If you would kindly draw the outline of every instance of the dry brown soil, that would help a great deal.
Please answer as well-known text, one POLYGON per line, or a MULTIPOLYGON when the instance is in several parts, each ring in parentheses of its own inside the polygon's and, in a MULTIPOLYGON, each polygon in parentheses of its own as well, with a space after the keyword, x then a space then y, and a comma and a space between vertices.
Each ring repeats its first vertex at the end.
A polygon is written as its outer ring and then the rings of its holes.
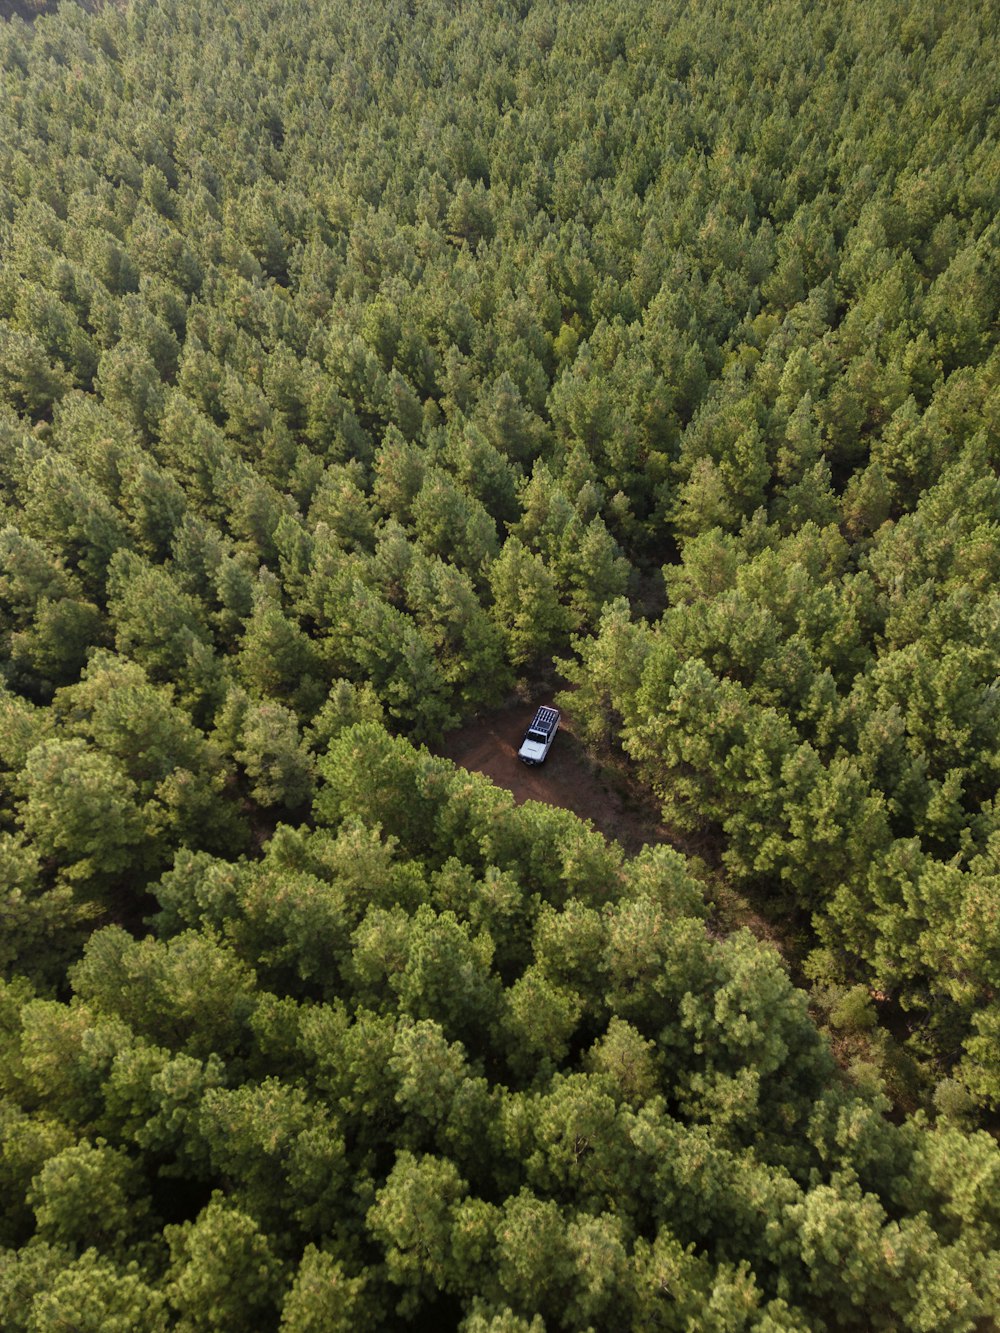
POLYGON ((599 768, 570 730, 564 718, 544 765, 527 767, 515 756, 538 705, 553 703, 551 694, 540 694, 529 706, 518 698, 446 735, 436 750, 464 768, 484 774, 496 784, 511 791, 519 804, 530 799, 572 810, 589 821, 607 837, 619 841, 628 854, 635 854, 645 843, 678 842, 659 821, 656 807, 646 803, 614 768, 599 768))

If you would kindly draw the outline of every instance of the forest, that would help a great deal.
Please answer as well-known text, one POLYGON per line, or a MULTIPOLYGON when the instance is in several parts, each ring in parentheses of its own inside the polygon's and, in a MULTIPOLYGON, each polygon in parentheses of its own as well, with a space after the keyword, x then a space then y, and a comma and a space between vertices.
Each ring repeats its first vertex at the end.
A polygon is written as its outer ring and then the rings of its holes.
POLYGON ((362 1333, 366 1330, 989 1333, 1000 1316, 1000 14, 994 0, 372 0, 165 0, 79 6, 20 0, 0 21, 0 1327, 13 1333, 362 1333), (677 842, 629 853, 565 809, 525 802, 432 752, 444 733, 556 672, 565 719, 594 756, 654 799, 677 842), (733 900, 782 925, 783 951, 724 919, 733 900))

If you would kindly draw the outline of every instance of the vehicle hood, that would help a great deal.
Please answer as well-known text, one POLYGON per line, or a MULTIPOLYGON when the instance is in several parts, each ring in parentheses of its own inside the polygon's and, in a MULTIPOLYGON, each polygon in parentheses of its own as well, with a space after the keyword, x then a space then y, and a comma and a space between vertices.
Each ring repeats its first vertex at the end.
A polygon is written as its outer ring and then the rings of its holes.
POLYGON ((524 741, 521 746, 518 752, 519 757, 532 760, 540 760, 545 755, 545 746, 539 743, 530 741, 524 741))

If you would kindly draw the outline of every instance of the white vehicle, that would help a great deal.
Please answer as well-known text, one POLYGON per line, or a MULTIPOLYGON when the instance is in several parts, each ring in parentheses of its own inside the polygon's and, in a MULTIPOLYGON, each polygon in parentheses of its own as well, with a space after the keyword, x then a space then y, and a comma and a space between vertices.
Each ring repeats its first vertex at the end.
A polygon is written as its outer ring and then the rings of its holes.
POLYGON ((530 765, 541 764, 546 758, 559 725, 561 714, 557 708, 544 706, 538 709, 518 752, 518 758, 523 762, 530 765))

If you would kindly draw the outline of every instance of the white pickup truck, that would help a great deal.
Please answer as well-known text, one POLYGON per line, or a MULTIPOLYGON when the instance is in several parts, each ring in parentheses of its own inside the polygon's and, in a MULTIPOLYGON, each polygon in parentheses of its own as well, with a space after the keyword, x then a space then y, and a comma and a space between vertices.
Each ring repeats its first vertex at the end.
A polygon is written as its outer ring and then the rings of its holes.
POLYGON ((559 725, 561 715, 559 710, 553 707, 543 706, 538 708, 534 718, 525 735, 518 753, 518 758, 523 762, 530 765, 541 764, 546 758, 559 725))

